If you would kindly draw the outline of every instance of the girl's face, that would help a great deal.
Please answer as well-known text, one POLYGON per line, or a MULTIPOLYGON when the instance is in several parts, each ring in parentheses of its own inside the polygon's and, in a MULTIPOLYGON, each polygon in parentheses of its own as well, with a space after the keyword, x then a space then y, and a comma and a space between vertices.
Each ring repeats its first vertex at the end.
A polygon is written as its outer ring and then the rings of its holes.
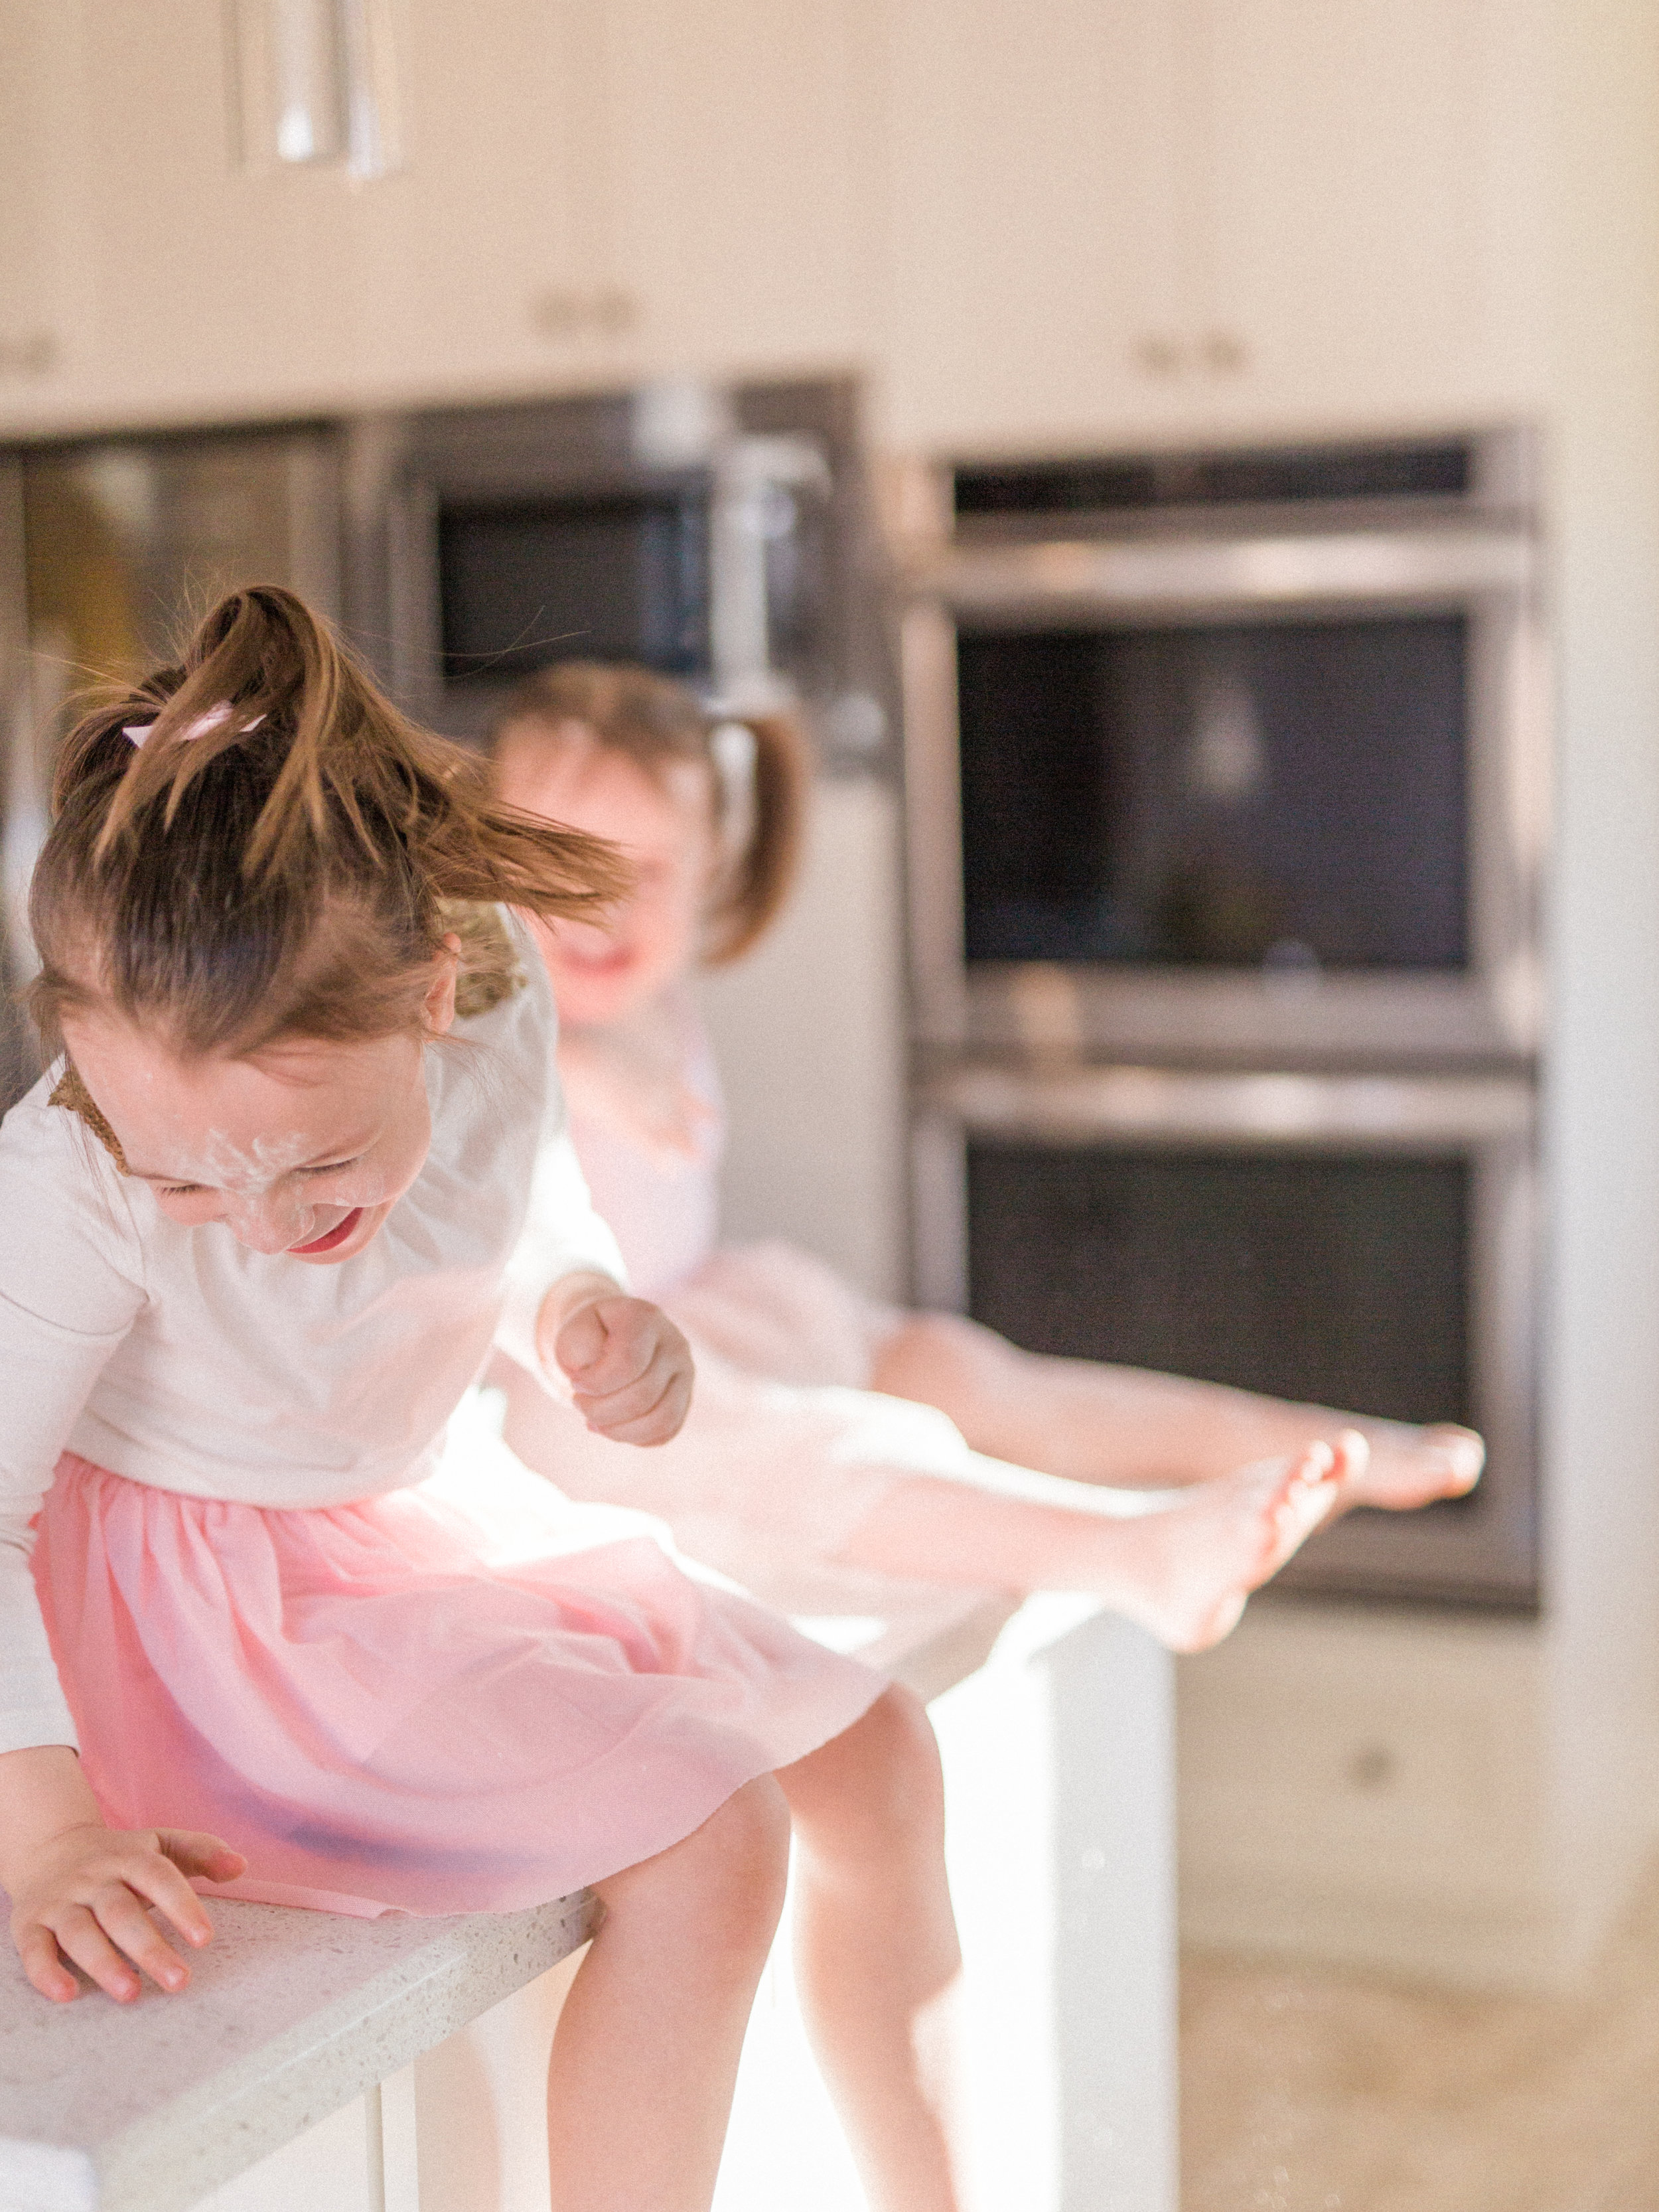
MULTIPOLYGON (((185 1061, 119 1017, 94 1016, 65 1024, 65 1042, 86 1088, 118 1139, 131 1175, 149 1183, 164 1215, 186 1227, 222 1223, 251 1249, 319 1265, 338 1264, 365 1249, 422 1170, 431 1139, 422 1037, 406 1034, 351 1043, 283 1040, 250 1060, 216 1055, 185 1061)), ((453 1017, 454 962, 445 960, 426 1009, 431 1034, 447 1028, 453 1017)))
POLYGON ((684 975, 696 959, 705 909, 719 864, 710 770, 697 762, 668 762, 659 775, 650 774, 626 756, 602 746, 583 724, 526 724, 507 731, 497 750, 497 784, 503 799, 523 809, 611 841, 623 848, 635 873, 635 890, 603 928, 568 921, 536 925, 562 1020, 574 1026, 605 1026, 623 1018, 684 975))

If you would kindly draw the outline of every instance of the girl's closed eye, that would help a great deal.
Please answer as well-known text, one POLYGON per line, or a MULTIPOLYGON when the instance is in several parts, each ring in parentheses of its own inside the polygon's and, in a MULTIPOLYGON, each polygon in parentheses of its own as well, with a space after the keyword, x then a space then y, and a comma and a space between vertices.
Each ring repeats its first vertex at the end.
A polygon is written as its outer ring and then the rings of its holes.
MULTIPOLYGON (((308 1166, 297 1171, 307 1176, 325 1176, 339 1172, 359 1164, 364 1154, 336 1162, 308 1166)), ((181 1183, 175 1185, 161 1185, 160 1194, 171 1197, 197 1194, 207 1187, 198 1183, 181 1183)))

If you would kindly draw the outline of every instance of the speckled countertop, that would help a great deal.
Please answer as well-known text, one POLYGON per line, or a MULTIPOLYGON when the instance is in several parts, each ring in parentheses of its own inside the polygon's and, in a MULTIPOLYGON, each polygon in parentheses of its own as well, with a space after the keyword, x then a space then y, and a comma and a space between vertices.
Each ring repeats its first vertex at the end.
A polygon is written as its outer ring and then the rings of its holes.
POLYGON ((128 2008, 89 1994, 67 2008, 51 2006, 29 1988, 9 1944, 0 1957, 0 2201, 9 2212, 175 2212, 383 2079, 559 1960, 586 1939, 592 1905, 580 1894, 520 1914, 368 1920, 220 1900, 212 1905, 217 1939, 192 1960, 193 1985, 183 1999, 149 1990, 128 2008))
MULTIPOLYGON (((216 1941, 192 1960, 192 1986, 183 1998, 150 1990, 126 2008, 92 1993, 65 2008, 52 2007, 29 1987, 10 1945, 0 1938, 0 2205, 5 2212, 177 2212, 378 2083, 567 1956, 586 1938, 594 1907, 584 1893, 519 1914, 366 1920, 216 1899, 216 1941)), ((1012 1601, 972 1592, 942 1594, 906 1618, 809 1625, 930 1697, 980 1665, 1013 1608, 1012 1601)))

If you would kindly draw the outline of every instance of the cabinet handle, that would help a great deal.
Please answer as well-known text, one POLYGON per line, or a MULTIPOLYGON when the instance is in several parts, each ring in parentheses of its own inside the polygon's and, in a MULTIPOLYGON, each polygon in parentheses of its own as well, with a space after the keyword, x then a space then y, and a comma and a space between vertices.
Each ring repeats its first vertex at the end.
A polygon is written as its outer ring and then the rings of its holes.
POLYGON ((59 350, 56 338, 50 332, 37 332, 10 338, 0 336, 0 378, 32 379, 48 375, 58 364, 59 350))
POLYGON ((636 330, 640 319, 639 303, 634 295, 622 289, 610 289, 597 293, 592 302, 592 316, 595 325, 603 335, 611 337, 623 337, 636 330))
POLYGON ((1202 342, 1201 351, 1205 363, 1212 373, 1222 375, 1241 374, 1249 364, 1249 351, 1244 341, 1236 333, 1224 331, 1216 331, 1206 334, 1202 342))
POLYGON ((1183 349, 1178 341, 1170 337, 1152 335, 1143 337, 1136 345, 1134 357, 1140 368, 1149 375, 1162 379, 1172 377, 1179 374, 1183 364, 1183 349))
POLYGON ((603 288, 590 294, 550 289, 532 295, 527 315, 532 327, 539 336, 557 343, 570 343, 586 334, 615 340, 635 331, 641 319, 639 302, 635 295, 618 288, 603 288))
POLYGON ((546 338, 561 341, 571 339, 578 334, 582 323, 581 301, 574 293, 549 289, 533 295, 529 304, 528 317, 532 329, 546 338))

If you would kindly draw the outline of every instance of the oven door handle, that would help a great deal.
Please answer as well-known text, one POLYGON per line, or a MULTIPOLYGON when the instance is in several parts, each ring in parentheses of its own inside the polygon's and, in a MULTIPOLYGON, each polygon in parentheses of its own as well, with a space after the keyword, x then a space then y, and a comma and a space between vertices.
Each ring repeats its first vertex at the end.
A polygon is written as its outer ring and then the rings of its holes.
POLYGON ((1217 608, 1262 609, 1318 604, 1453 602, 1493 592, 1523 593, 1533 586, 1536 556, 1533 540, 1516 529, 1296 534, 1139 543, 1059 540, 1014 546, 954 550, 914 568, 907 580, 911 596, 940 600, 959 614, 1008 617, 1032 611, 1146 614, 1217 608))
POLYGON ((1108 1138, 1158 1146, 1210 1145, 1398 1152, 1530 1139, 1535 1121, 1535 1093, 1524 1079, 1504 1076, 1327 1075, 1290 1073, 1204 1073, 1135 1066, 1050 1066, 1024 1067, 957 1064, 925 1075, 916 1097, 921 1114, 957 1124, 969 1132, 1060 1143, 1108 1138))

